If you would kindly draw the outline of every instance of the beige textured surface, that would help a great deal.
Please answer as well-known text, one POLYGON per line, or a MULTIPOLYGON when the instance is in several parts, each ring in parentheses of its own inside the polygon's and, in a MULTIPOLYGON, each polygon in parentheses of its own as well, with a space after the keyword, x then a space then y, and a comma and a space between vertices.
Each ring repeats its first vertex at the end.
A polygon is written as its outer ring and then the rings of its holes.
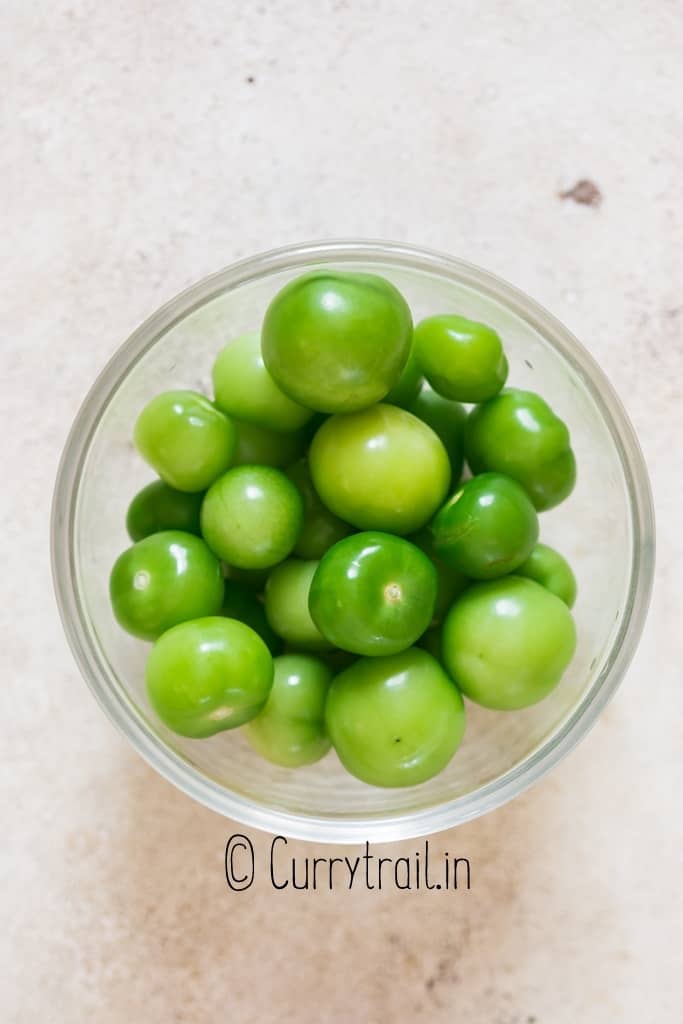
MULTIPOLYGON (((681 175, 683 168, 683 5, 679 0, 603 2, 291 2, 55 2, 9 2, 3 10, 3 94, 2 369, 2 691, 0 1019, 7 1024, 161 1022, 471 1022, 531 1024, 678 1023, 683 1000, 681 863, 683 767, 681 464, 677 449, 683 427, 683 289, 681 175), (59 452, 81 397, 114 348, 154 308, 196 278, 243 255, 300 238, 351 235, 409 240, 464 256, 501 274, 542 301, 583 338, 626 400, 651 468, 659 521, 659 570, 648 629, 628 679, 590 738, 545 781, 511 806, 433 842, 472 860, 471 893, 274 893, 263 877, 247 894, 228 893, 223 879, 222 848, 235 827, 177 793, 143 764, 103 718, 78 676, 56 618, 48 572, 47 509, 59 452), (597 181, 606 198, 598 210, 556 197, 584 175, 597 181)), ((261 857, 269 840, 253 834, 261 857)))

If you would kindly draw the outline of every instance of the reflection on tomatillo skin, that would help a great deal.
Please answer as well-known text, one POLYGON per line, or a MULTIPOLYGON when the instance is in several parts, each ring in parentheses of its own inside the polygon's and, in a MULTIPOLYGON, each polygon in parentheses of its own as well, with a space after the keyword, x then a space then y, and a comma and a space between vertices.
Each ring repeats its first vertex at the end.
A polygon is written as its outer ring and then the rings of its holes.
POLYGON ((423 633, 432 619, 438 584, 436 569, 424 553, 406 540, 381 532, 366 532, 356 534, 339 542, 324 555, 314 575, 309 596, 309 608, 314 621, 322 633, 337 647, 362 655, 386 655, 396 653, 412 645, 423 633))
POLYGON ((183 623, 166 632, 157 642, 149 656, 146 672, 146 681, 149 700, 159 717, 169 728, 182 735, 195 738, 203 738, 241 725, 257 715, 266 702, 273 679, 273 660, 264 642, 251 628, 236 620, 219 617, 208 617, 183 623))
POLYGON ((576 477, 576 464, 567 427, 542 398, 533 392, 510 388, 472 410, 465 425, 465 449, 467 460, 474 474, 495 471, 508 475, 519 482, 526 490, 538 511, 549 509, 563 501, 572 491, 576 477))
POLYGON ((514 710, 536 703, 550 693, 559 682, 574 653, 576 642, 574 621, 568 608, 559 598, 532 580, 513 575, 495 580, 471 585, 455 603, 443 624, 442 651, 445 666, 465 695, 475 702, 496 710, 514 710))
POLYGON ((262 329, 262 352, 266 368, 283 392, 304 406, 322 412, 350 412, 380 401, 397 382, 409 356, 412 333, 412 321, 409 308, 398 290, 382 277, 352 272, 321 270, 299 277, 284 287, 275 297, 266 311, 262 329))
POLYGON ((135 636, 147 640, 155 639, 172 626, 187 620, 219 613, 223 599, 224 583, 220 564, 201 538, 179 531, 163 531, 151 535, 124 551, 115 562, 110 577, 109 591, 113 612, 120 625, 135 636))
POLYGON ((460 744, 464 732, 465 718, 463 700, 456 686, 436 660, 424 650, 414 647, 394 656, 360 659, 333 680, 326 705, 326 725, 337 754, 348 771, 366 783, 388 787, 415 785, 434 776, 446 766, 460 744))
POLYGON ((438 557, 458 571, 473 579, 491 579, 511 572, 529 556, 538 538, 538 517, 531 501, 522 487, 513 480, 498 473, 484 473, 467 481, 436 515, 430 526, 435 551, 438 557))

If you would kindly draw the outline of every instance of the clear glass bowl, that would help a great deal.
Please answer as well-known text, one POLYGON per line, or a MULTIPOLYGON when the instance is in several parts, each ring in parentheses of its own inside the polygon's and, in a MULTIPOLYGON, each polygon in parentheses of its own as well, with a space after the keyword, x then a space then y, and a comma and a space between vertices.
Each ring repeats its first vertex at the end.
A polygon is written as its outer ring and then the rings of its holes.
POLYGON ((648 476, 634 432, 615 393, 593 359, 570 333, 532 300, 487 272, 452 258, 398 244, 344 241, 291 246, 240 262, 196 284, 151 316, 121 347, 93 385, 73 425, 59 469, 53 505, 52 542, 54 580, 65 631, 81 671, 104 710, 155 769, 193 798, 246 825, 305 839, 335 842, 394 840, 449 828, 500 806, 540 778, 584 736, 614 692, 633 655, 644 622, 653 575, 654 525, 648 476), (410 789, 388 790, 366 786, 345 773, 333 753, 316 765, 294 771, 274 767, 251 751, 238 729, 206 740, 181 739, 162 726, 151 711, 145 696, 144 667, 148 646, 124 633, 115 623, 108 600, 108 575, 114 559, 129 542, 123 525, 129 498, 153 476, 133 448, 130 432, 139 409, 157 392, 171 388, 210 389, 210 371, 215 352, 233 336, 258 326, 270 298, 292 277, 321 265, 383 274, 403 291, 416 318, 450 309, 494 326, 502 334, 510 362, 510 384, 540 391, 570 427, 578 466, 578 485, 568 502, 542 516, 542 537, 569 557, 578 577, 579 595, 575 610, 579 640, 575 658, 559 687, 542 703, 518 713, 494 713, 469 704, 466 738, 447 770, 428 782, 410 789))

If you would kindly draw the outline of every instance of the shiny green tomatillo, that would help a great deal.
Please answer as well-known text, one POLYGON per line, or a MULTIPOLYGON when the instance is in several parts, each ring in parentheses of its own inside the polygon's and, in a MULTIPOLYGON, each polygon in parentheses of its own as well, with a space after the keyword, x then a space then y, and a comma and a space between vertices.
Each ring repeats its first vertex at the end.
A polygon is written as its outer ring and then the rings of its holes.
POLYGON ((302 276, 289 283, 276 295, 266 311, 262 329, 262 352, 266 368, 281 390, 303 406, 323 412, 347 412, 366 407, 382 399, 397 382, 409 356, 412 332, 412 322, 409 308, 398 290, 386 280, 374 275, 344 271, 320 270, 302 276))
POLYGON ((415 416, 395 406, 380 404, 356 413, 329 417, 316 433, 309 452, 309 467, 316 490, 325 505, 340 518, 361 529, 374 529, 401 534, 411 533, 423 526, 436 511, 446 495, 450 480, 450 464, 445 448, 434 431, 415 416))
POLYGON ((139 415, 134 428, 134 439, 140 453, 166 483, 180 491, 194 492, 206 490, 231 464, 237 443, 237 431, 231 420, 221 412, 204 396, 195 391, 177 390, 163 393, 151 400, 139 415))
POLYGON ((326 638, 336 646, 354 653, 373 656, 394 654, 411 646, 430 625, 437 594, 437 572, 429 558, 416 546, 401 538, 381 532, 361 532, 338 542, 323 556, 313 578, 309 596, 309 609, 314 622, 326 638))
POLYGON ((439 663, 424 650, 414 647, 399 654, 386 657, 361 658, 333 680, 326 705, 326 725, 337 754, 347 770, 366 783, 385 787, 408 786, 424 782, 445 768, 462 740, 465 722, 464 706, 460 692, 439 663))
POLYGON ((274 632, 295 649, 306 651, 326 651, 335 646, 323 636, 311 617, 309 609, 309 594, 312 581, 319 563, 314 560, 305 561, 297 559, 290 559, 277 566, 269 576, 265 590, 265 610, 268 621, 274 632))
POLYGON ((442 654, 446 668, 466 696, 485 707, 498 710, 514 710, 533 704, 547 696, 558 684, 574 653, 576 642, 576 633, 573 618, 564 602, 533 580, 511 575, 496 580, 471 585, 455 603, 445 621, 442 632, 442 654))
POLYGON ((109 586, 111 603, 116 619, 125 630, 142 639, 153 640, 173 626, 190 619, 217 614, 221 607, 224 594, 224 582, 220 564, 201 538, 179 531, 162 531, 139 541, 120 555, 112 569, 109 586))
POLYGON ((491 327, 458 315, 435 315, 422 321, 415 328, 414 345, 417 362, 433 388, 446 398, 462 402, 480 402, 495 396, 504 385, 508 374, 508 364, 499 335, 491 327))
POLYGON ((303 522, 303 501, 296 487, 282 472, 271 467, 246 465, 231 469, 212 485, 205 496, 201 512, 201 525, 203 536, 213 552, 231 566, 244 569, 260 569, 275 565, 290 554, 299 538, 303 522))
POLYGON ((302 427, 313 416, 313 411, 298 404, 281 391, 265 368, 261 352, 260 333, 249 333, 234 339, 217 355, 212 372, 215 400, 218 408, 239 420, 277 431, 293 431, 302 427))
POLYGON ((156 643, 149 657, 146 672, 147 691, 151 705, 159 717, 169 728, 183 736, 203 738, 241 725, 257 715, 267 700, 273 680, 273 660, 264 642, 252 629, 238 621, 221 617, 205 617, 179 625, 165 633, 156 643))
POLYGON ((538 518, 532 502, 523 488, 510 478, 498 473, 485 473, 466 481, 438 512, 430 525, 430 530, 436 555, 459 572, 473 579, 491 579, 511 572, 528 558, 538 538, 538 518))
POLYGON ((570 443, 569 432, 565 424, 538 394, 518 389, 506 389, 494 398, 473 409, 470 413, 465 427, 465 449, 468 462, 474 474, 490 471, 503 473, 518 481, 528 493, 538 511, 550 509, 566 498, 574 487, 576 476, 576 462, 570 443))
POLYGON ((326 754, 331 745, 324 723, 324 710, 328 691, 333 675, 332 670, 319 658, 303 654, 286 654, 275 659, 273 684, 265 706, 245 727, 245 733, 249 742, 255 750, 272 763, 286 767, 297 767, 314 763, 326 754))

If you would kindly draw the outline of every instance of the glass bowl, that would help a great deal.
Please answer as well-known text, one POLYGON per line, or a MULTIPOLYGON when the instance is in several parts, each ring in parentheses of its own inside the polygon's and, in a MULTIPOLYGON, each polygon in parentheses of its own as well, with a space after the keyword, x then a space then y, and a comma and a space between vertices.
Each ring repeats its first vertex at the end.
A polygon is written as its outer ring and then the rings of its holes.
POLYGON ((588 353, 563 326, 528 297, 492 275, 462 261, 401 244, 339 241, 292 246, 244 260, 197 283, 150 317, 118 350, 88 393, 69 435, 56 481, 52 527, 53 575, 64 628, 80 669, 102 707, 144 758, 173 784, 212 809, 249 826, 304 839, 335 842, 384 841, 417 836, 449 828, 487 812, 516 796, 547 772, 584 736, 613 694, 632 657, 644 622, 653 575, 654 525, 648 476, 633 429, 608 381, 588 353), (490 324, 502 335, 510 363, 510 385, 539 391, 569 425, 578 463, 578 483, 569 501, 541 516, 542 537, 569 557, 578 577, 577 654, 559 687, 539 705, 514 713, 491 712, 468 703, 466 738, 446 771, 418 787, 394 790, 369 787, 345 773, 333 752, 318 764, 293 771, 274 767, 252 752, 238 729, 203 741, 180 738, 161 725, 147 704, 143 670, 149 646, 127 635, 115 623, 108 600, 108 575, 114 559, 129 543, 124 526, 127 504, 153 474, 134 450, 130 434, 139 408, 159 391, 174 388, 209 390, 213 356, 230 338, 258 326, 269 300, 290 278, 323 265, 376 273, 393 281, 408 299, 415 318, 451 310, 490 324))

